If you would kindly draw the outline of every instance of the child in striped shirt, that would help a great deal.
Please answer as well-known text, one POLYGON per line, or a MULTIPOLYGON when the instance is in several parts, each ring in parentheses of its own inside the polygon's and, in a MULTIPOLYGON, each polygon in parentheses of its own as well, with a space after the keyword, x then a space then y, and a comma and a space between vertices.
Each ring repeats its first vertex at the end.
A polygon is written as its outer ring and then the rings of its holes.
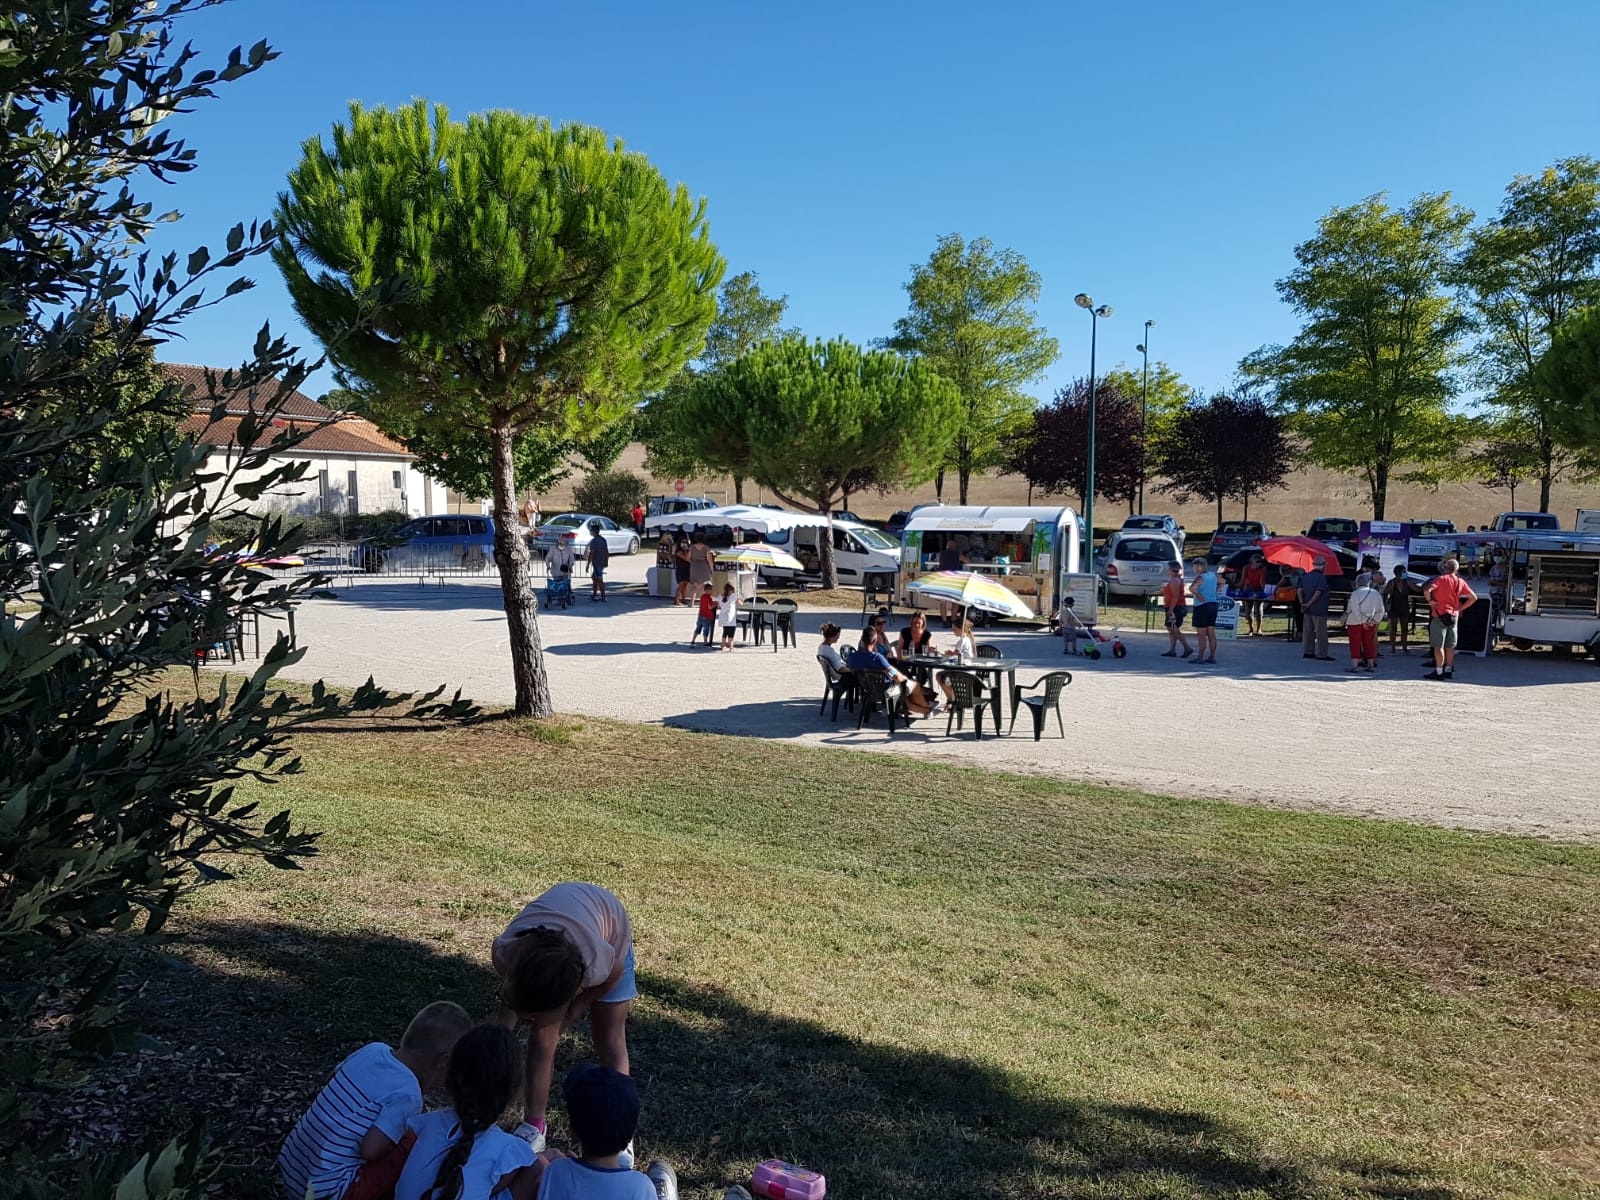
POLYGON ((397 1051, 382 1043, 369 1043, 345 1059, 288 1136, 277 1161, 285 1195, 292 1200, 306 1200, 308 1189, 315 1200, 367 1200, 391 1194, 408 1152, 407 1120, 421 1111, 423 1094, 442 1086, 453 1046, 474 1024, 460 1005, 438 1001, 424 1008, 408 1025, 397 1051))

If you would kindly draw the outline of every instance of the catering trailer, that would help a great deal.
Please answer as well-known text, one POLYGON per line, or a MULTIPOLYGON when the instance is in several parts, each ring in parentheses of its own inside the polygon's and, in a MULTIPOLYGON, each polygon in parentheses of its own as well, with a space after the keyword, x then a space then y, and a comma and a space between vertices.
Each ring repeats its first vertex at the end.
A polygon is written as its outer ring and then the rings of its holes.
POLYGON ((1600 535, 1558 531, 1517 533, 1512 548, 1507 594, 1496 601, 1505 608, 1500 632, 1520 649, 1540 645, 1583 648, 1600 658, 1600 535))
POLYGON ((942 551, 951 546, 963 555, 963 569, 991 574, 1033 609, 1040 618, 1047 618, 1056 610, 1062 574, 1077 574, 1080 569, 1082 526, 1077 514, 1070 508, 1043 506, 1026 507, 926 505, 913 510, 902 535, 898 601, 909 607, 931 608, 938 604, 908 586, 923 574, 938 570, 942 551))

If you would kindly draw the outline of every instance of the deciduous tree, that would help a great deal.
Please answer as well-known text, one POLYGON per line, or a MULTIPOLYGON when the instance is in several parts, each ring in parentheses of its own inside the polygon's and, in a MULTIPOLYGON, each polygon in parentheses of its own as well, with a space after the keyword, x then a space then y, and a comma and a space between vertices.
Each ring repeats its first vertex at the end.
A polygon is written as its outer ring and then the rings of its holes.
POLYGON ((1550 346, 1541 357, 1536 368, 1537 385, 1550 400, 1552 426, 1565 443, 1600 455, 1600 305, 1581 310, 1568 318, 1556 331, 1550 346))
POLYGON ((957 474, 960 503, 967 504, 970 476, 1004 462, 1006 434, 1027 422, 1034 401, 1023 389, 1041 377, 1058 356, 1058 345, 1036 321, 1041 279, 1013 249, 996 250, 988 239, 980 238, 967 242, 958 234, 941 237, 927 263, 914 266, 906 290, 910 299, 909 310, 883 344, 890 349, 920 356, 957 388, 963 402, 962 417, 942 462, 957 474))
POLYGON ((1219 394, 1205 401, 1194 401, 1174 413, 1151 451, 1155 473, 1163 478, 1158 488, 1185 502, 1196 496, 1215 502, 1217 524, 1222 523, 1224 498, 1240 499, 1247 518, 1249 500, 1260 492, 1283 486, 1294 463, 1294 449, 1283 418, 1269 410, 1260 399, 1219 394))
POLYGON ((1592 459, 1562 443, 1550 396, 1538 383, 1535 368, 1556 330, 1572 311, 1600 300, 1600 162, 1586 156, 1563 159, 1539 174, 1515 177, 1495 219, 1473 232, 1455 275, 1470 295, 1482 335, 1474 351, 1475 380, 1486 392, 1490 402, 1525 428, 1535 455, 1540 510, 1548 510, 1552 484, 1566 476, 1581 477, 1592 470, 1592 459))
MULTIPOLYGON (((711 405, 730 423, 743 427, 751 452, 751 476, 795 508, 830 516, 844 494, 845 484, 856 472, 871 470, 879 480, 914 486, 930 478, 951 430, 960 419, 960 400, 954 388, 923 362, 887 352, 866 350, 844 340, 809 343, 796 336, 762 344, 719 372, 697 380, 696 390, 712 397, 711 405)), ((838 586, 831 537, 821 538, 823 586, 838 586)))
POLYGON ((381 427, 424 435, 434 446, 454 445, 461 457, 490 462, 498 570, 511 645, 517 715, 549 716, 552 706, 537 628, 526 547, 517 533, 517 441, 532 430, 556 439, 589 438, 678 372, 704 341, 723 264, 709 238, 704 203, 668 183, 648 161, 592 128, 501 111, 473 115, 463 124, 420 100, 400 110, 352 108, 347 122, 335 126, 330 144, 309 140, 278 204, 284 239, 276 254, 297 311, 368 400, 367 414, 381 427), (339 339, 336 332, 360 314, 371 314, 371 331, 339 339))
POLYGON ((1444 195, 1422 195, 1403 209, 1392 209, 1380 195, 1331 212, 1320 221, 1316 235, 1296 248, 1297 268, 1277 284, 1280 295, 1306 322, 1288 346, 1262 348, 1241 365, 1246 378, 1267 386, 1303 442, 1306 458, 1322 467, 1359 473, 1367 483, 1374 517, 1383 518, 1390 481, 1403 466, 1425 469, 1458 455, 1461 428, 1448 411, 1466 318, 1444 283, 1472 216, 1444 195))
MULTIPOLYGON (((1010 471, 1023 475, 1032 487, 1044 493, 1075 496, 1081 509, 1085 498, 1088 468, 1089 382, 1081 379, 1060 390, 1050 402, 1034 411, 1028 424, 1007 439, 1010 471)), ((1096 495, 1123 501, 1136 494, 1143 459, 1138 398, 1127 394, 1116 380, 1096 383, 1096 495)))

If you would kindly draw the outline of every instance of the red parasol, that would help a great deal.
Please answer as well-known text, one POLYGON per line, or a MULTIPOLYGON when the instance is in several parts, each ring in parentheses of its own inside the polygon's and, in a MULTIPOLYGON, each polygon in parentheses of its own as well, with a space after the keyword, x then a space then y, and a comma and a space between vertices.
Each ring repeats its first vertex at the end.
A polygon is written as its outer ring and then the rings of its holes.
POLYGON ((1301 571, 1310 570, 1316 557, 1325 559, 1324 573, 1328 575, 1339 575, 1344 572, 1336 551, 1321 542, 1301 535, 1273 536, 1262 540, 1259 545, 1267 561, 1301 571))

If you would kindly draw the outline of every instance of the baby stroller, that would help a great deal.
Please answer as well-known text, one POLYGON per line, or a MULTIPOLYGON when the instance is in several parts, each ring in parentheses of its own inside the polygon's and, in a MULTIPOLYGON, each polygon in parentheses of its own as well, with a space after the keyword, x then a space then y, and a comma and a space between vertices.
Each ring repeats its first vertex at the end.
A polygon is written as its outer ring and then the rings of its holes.
POLYGON ((574 600, 570 577, 552 577, 548 580, 545 592, 545 609, 568 608, 573 604, 574 600))

